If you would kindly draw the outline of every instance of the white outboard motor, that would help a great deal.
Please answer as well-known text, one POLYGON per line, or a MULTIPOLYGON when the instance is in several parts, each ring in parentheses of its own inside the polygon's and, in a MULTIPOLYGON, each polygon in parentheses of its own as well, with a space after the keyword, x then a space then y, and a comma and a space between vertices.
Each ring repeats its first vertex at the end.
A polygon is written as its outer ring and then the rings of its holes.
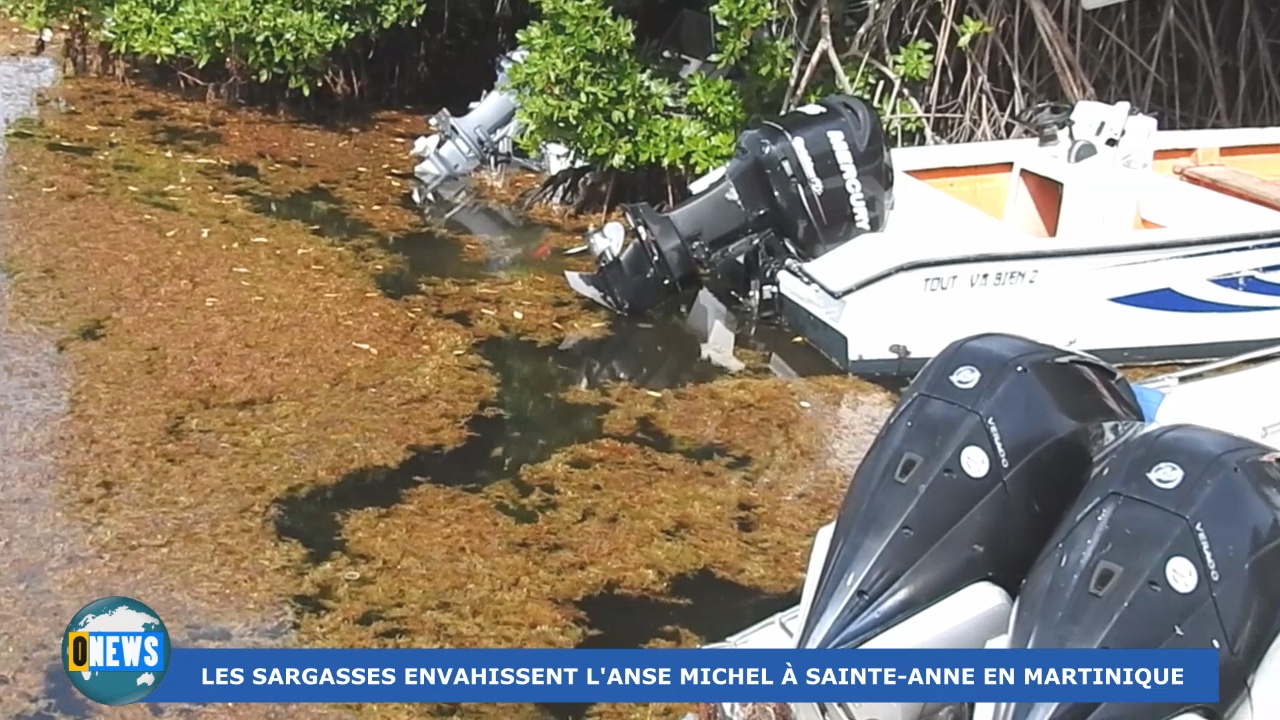
POLYGON ((893 170, 880 119, 872 106, 857 97, 834 95, 739 134, 734 156, 724 168, 699 183, 699 193, 665 213, 647 204, 624 205, 625 224, 613 222, 586 238, 599 270, 594 273, 566 273, 569 284, 579 293, 622 314, 643 314, 682 290, 700 285, 703 279, 755 249, 768 248, 770 257, 778 262, 813 259, 862 234, 882 230, 892 203, 893 170))
POLYGON ((1280 454, 1273 448, 1223 432, 1192 425, 1147 427, 1121 440, 1107 456, 1100 458, 1092 477, 1030 573, 1020 593, 1007 636, 991 642, 990 647, 1037 648, 1217 648, 1220 652, 1220 702, 1206 706, 1167 704, 1000 703, 976 705, 974 720, 1268 720, 1280 717, 1280 475, 1280 454))
POLYGON ((512 141, 520 130, 516 115, 518 105, 514 91, 507 87, 507 70, 515 63, 521 62, 527 54, 524 50, 517 50, 503 56, 498 62, 499 70, 495 86, 464 116, 455 118, 446 110, 442 110, 429 120, 436 134, 418 139, 411 155, 423 158, 413 171, 427 186, 433 186, 444 180, 466 176, 482 164, 495 161, 501 156, 512 156, 512 141))
MULTIPOLYGON (((854 475, 824 554, 811 559, 799 633, 792 646, 813 648, 980 648, 1007 627, 1010 602, 1056 525, 1088 480, 1097 448, 1113 440, 1115 430, 1141 422, 1142 414, 1131 386, 1113 368, 1090 357, 1010 335, 985 334, 956 341, 936 356, 910 385, 854 475)), ((891 720, 934 717, 942 709, 909 704, 847 705, 825 708, 828 717, 891 720)), ((796 717, 818 717, 823 708, 797 705, 796 717)))

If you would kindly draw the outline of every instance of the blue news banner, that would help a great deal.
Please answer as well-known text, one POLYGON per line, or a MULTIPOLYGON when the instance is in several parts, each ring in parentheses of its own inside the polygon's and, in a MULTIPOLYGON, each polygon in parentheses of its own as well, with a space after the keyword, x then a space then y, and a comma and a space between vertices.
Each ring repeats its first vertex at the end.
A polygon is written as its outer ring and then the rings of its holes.
POLYGON ((146 702, 549 702, 980 702, 1025 701, 1064 702, 1213 703, 1219 699, 1218 651, 1211 649, 1163 650, 697 650, 388 649, 174 649, 166 672, 146 702))

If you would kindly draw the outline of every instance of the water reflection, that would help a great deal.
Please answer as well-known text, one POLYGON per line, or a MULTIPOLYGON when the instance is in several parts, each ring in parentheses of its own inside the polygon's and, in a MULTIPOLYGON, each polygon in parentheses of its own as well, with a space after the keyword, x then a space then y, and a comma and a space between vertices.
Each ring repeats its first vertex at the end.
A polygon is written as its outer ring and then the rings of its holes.
POLYGON ((445 223, 453 230, 502 241, 514 240, 518 243, 523 240, 540 238, 546 228, 525 218, 514 207, 500 207, 486 202, 479 197, 472 186, 460 181, 453 181, 436 187, 433 191, 429 192, 420 183, 409 192, 409 199, 415 209, 419 210, 427 218, 445 223))
POLYGON ((788 378, 815 377, 844 374, 842 370, 819 351, 791 330, 772 322, 747 325, 736 333, 737 347, 766 354, 769 371, 778 376, 788 378))
MULTIPOLYGON (((499 383, 497 399, 480 407, 467 424, 468 438, 457 447, 430 446, 411 448, 407 457, 396 466, 373 466, 346 473, 332 484, 288 494, 276 501, 275 523, 278 536, 300 542, 312 562, 321 562, 346 548, 341 532, 342 517, 356 509, 392 507, 400 502, 405 492, 424 482, 468 492, 479 492, 498 481, 515 481, 522 467, 543 462, 559 449, 603 437, 603 417, 608 405, 567 402, 560 393, 571 386, 591 386, 600 380, 582 371, 582 359, 592 357, 593 342, 578 344, 576 354, 508 336, 484 341, 477 350, 488 362, 499 383)), ((714 368, 703 373, 673 372, 661 377, 670 387, 715 376, 714 368)), ((506 508, 510 515, 520 509, 506 508)))
POLYGON ((535 264, 547 269, 555 264, 559 255, 541 252, 547 227, 523 217, 515 208, 497 206, 482 199, 466 181, 448 181, 429 192, 419 183, 408 195, 408 203, 422 214, 424 218, 450 232, 475 239, 483 245, 485 259, 483 271, 493 273, 535 264))
MULTIPOLYGON (((655 640, 679 641, 681 627, 707 640, 719 639, 794 605, 800 601, 800 592, 773 594, 719 577, 708 568, 673 577, 665 596, 639 595, 607 591, 583 598, 575 604, 585 617, 589 633, 576 647, 591 649, 623 649, 641 647, 655 640)), ((592 705, 588 703, 556 703, 542 706, 545 713, 556 720, 579 720, 587 716, 592 705)))
POLYGON ((304 190, 296 190, 282 197, 275 197, 254 192, 243 191, 239 194, 246 199, 255 213, 281 220, 305 223, 313 233, 329 240, 348 241, 367 236, 374 230, 368 223, 353 217, 346 211, 343 201, 329 189, 318 184, 304 190))
POLYGON ((703 357, 698 336, 684 324, 669 320, 654 324, 619 318, 614 320, 610 334, 604 338, 569 338, 560 344, 561 356, 556 359, 561 365, 574 367, 577 386, 584 389, 599 387, 609 383, 627 383, 650 389, 661 389, 693 382, 707 382, 723 374, 724 370, 703 357))
POLYGON ((610 336, 603 339, 582 340, 571 336, 559 346, 577 359, 582 387, 598 386, 608 382, 625 382, 649 388, 671 387, 673 382, 706 381, 726 372, 770 373, 785 378, 809 377, 840 374, 840 370, 810 345, 799 341, 783 327, 740 319, 709 291, 702 289, 693 296, 674 299, 647 321, 620 316, 613 317, 610 336), (741 351, 764 356, 762 362, 749 364, 739 357, 741 351))
MULTIPOLYGON (((422 205, 410 194, 405 203, 421 213, 429 222, 424 228, 387 238, 379 235, 371 224, 354 216, 343 200, 327 187, 315 185, 279 196, 256 191, 239 191, 254 212, 274 219, 303 223, 315 235, 336 242, 362 241, 375 243, 382 249, 400 257, 399 266, 378 272, 375 280, 381 291, 389 297, 398 298, 420 293, 423 281, 430 279, 477 279, 511 270, 554 264, 542 250, 541 243, 546 227, 524 221, 512 210, 489 206, 475 199, 466 187, 454 187, 448 196, 437 196, 436 200, 422 205), (468 254, 468 244, 481 244, 476 258, 468 254)), ((254 165, 242 164, 231 166, 230 172, 239 176, 254 177, 258 171, 254 165)))

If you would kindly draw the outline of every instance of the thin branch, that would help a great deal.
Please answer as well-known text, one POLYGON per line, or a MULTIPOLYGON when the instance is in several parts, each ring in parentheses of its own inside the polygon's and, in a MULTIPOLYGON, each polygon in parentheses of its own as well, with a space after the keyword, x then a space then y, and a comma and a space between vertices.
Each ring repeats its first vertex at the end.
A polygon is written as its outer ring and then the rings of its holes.
POLYGON ((853 91, 834 46, 831 31, 831 15, 828 0, 819 0, 821 42, 825 47, 827 57, 835 74, 837 85, 843 93, 851 95, 853 91))
POLYGON ((816 72, 821 60, 825 57, 827 39, 822 37, 812 53, 806 70, 798 85, 791 96, 790 105, 794 106, 798 104, 808 86, 816 72))
POLYGON ((800 71, 804 58, 803 48, 807 47, 818 16, 818 8, 811 8, 806 24, 805 29, 797 46, 802 49, 796 53, 780 113, 787 113, 791 108, 793 95, 799 94, 796 90, 800 75, 800 71))

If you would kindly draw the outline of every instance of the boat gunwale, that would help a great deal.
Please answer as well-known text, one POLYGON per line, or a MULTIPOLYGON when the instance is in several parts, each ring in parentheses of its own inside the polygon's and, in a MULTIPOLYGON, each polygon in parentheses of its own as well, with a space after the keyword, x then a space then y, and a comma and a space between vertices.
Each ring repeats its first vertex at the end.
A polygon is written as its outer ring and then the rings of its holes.
MULTIPOLYGON (((905 172, 1015 163, 1025 149, 1039 146, 1036 138, 1009 139, 899 147, 890 149, 891 161, 895 171, 905 172)), ((1159 130, 1154 134, 1150 149, 1156 152, 1184 150, 1192 151, 1204 148, 1236 148, 1254 146, 1280 146, 1280 126, 1238 128, 1214 128, 1179 130, 1159 130)))
MULTIPOLYGON (((914 259, 877 272, 839 291, 833 290, 801 265, 798 272, 794 267, 783 269, 779 274, 790 273, 803 282, 814 284, 832 298, 841 299, 900 273, 949 265, 958 265, 985 262, 1012 262, 1062 257, 1075 258, 1095 255, 1102 256, 1148 252, 1154 250, 1175 250, 1222 244, 1274 241, 1273 244, 1262 246, 1252 245, 1224 250, 1222 254, 1280 247, 1280 227, 1232 234, 1158 240, 1152 242, 1117 245, 1097 245, 1073 248, 1054 247, 980 253, 976 254, 914 259)), ((1154 258, 1145 262, 1157 262, 1168 258, 1154 258)))
MULTIPOLYGON (((1093 349, 1081 348, 1086 352, 1115 367, 1126 368, 1145 366, 1176 365, 1215 361, 1280 344, 1280 335, 1270 337, 1245 340, 1169 345, 1152 345, 1093 349)), ((832 360, 848 374, 864 377, 901 377, 913 375, 921 370, 933 356, 917 356, 906 355, 899 357, 883 357, 867 359, 846 358, 843 362, 832 360)))

